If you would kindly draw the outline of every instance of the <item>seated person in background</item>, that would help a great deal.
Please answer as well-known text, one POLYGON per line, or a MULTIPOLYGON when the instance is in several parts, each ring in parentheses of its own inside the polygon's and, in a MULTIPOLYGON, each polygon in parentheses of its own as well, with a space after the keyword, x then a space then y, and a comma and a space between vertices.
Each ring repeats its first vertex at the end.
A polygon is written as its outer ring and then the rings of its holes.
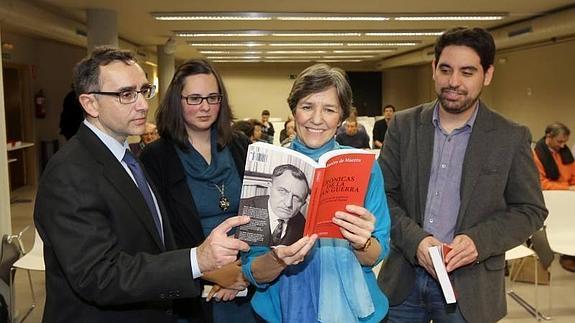
MULTIPOLYGON (((344 133, 345 133, 346 129, 345 125, 346 125, 348 119, 358 120, 357 119, 358 115, 357 108, 355 107, 351 107, 349 115, 349 117, 344 120, 342 124, 338 127, 336 134, 337 135, 344 133)), ((357 124, 358 132, 362 132, 366 134, 367 134, 367 130, 365 128, 362 124, 358 122, 357 124)))
POLYGON ((296 136, 295 123, 293 119, 288 119, 284 124, 284 128, 280 133, 280 142, 282 147, 286 147, 289 146, 295 137, 296 136))
POLYGON ((356 120, 351 118, 348 118, 344 126, 345 128, 345 132, 337 135, 336 140, 340 145, 353 147, 356 148, 370 148, 369 143, 369 139, 368 135, 364 132, 358 132, 358 124, 356 120))
POLYGON ((262 140, 267 142, 273 145, 273 141, 275 132, 272 122, 269 122, 270 112, 269 110, 263 110, 261 114, 261 122, 262 140))
MULTIPOLYGON (((534 160, 538 170, 541 186, 543 190, 575 190, 575 163, 572 153, 566 145, 569 139, 570 131, 564 124, 556 122, 547 126, 545 130, 545 136, 537 142, 534 151, 534 160)), ((563 255, 560 258, 560 263, 563 268, 569 271, 575 272, 575 257, 563 255)))
POLYGON ((249 120, 241 120, 234 123, 233 128, 234 130, 243 132, 250 140, 252 142, 262 141, 262 123, 255 119, 251 119, 249 120))
POLYGON ((545 130, 545 136, 537 142, 534 151, 534 159, 539 172, 540 183, 543 190, 575 190, 575 162, 571 150, 565 145, 569 139, 570 131, 563 123, 556 122, 547 126, 545 130))
POLYGON ((156 125, 153 123, 147 122, 145 125, 145 132, 140 136, 141 140, 137 143, 133 143, 129 144, 130 149, 135 156, 139 156, 144 147, 155 140, 159 139, 159 136, 156 125))
POLYGON ((373 148, 378 149, 383 146, 384 138, 388 127, 388 123, 389 123, 393 115, 396 110, 394 106, 389 104, 383 108, 383 112, 384 118, 375 122, 373 129, 373 148))

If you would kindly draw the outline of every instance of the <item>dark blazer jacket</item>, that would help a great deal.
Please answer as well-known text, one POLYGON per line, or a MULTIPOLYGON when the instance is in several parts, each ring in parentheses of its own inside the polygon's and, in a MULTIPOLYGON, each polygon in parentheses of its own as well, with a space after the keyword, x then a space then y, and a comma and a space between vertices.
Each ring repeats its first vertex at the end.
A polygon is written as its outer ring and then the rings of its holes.
MULTIPOLYGON (((494 322, 506 315, 506 304, 504 288, 504 252, 525 241, 531 234, 542 226, 547 213, 544 204, 530 147, 531 136, 527 128, 516 124, 500 116, 480 102, 479 109, 465 155, 461 184, 461 204, 454 234, 467 234, 474 242, 479 254, 477 262, 456 270, 450 274, 461 312, 468 322, 494 322)), ((378 277, 380 286, 388 297, 392 306, 404 301, 413 286, 417 262, 416 251, 421 240, 429 234, 422 230, 422 226, 433 154, 434 132, 432 117, 435 102, 430 102, 395 114, 389 126, 379 161, 384 175, 386 192, 392 220, 391 243, 391 252, 378 277)))
MULTIPOLYGON (((199 295, 200 290, 192 278, 189 250, 166 251, 175 246, 168 218, 163 216, 165 243, 164 247, 156 230, 153 219, 139 190, 126 171, 109 150, 89 128, 82 124, 77 134, 55 155, 51 158, 44 172, 38 188, 34 214, 35 224, 44 243, 44 255, 46 267, 46 301, 43 322, 172 322, 175 318, 171 315, 173 299, 199 295)), ((161 213, 167 213, 158 197, 161 213)))
MULTIPOLYGON (((288 220, 285 234, 282 238, 280 242, 281 245, 290 245, 298 240, 303 237, 304 230, 306 221, 304 216, 299 212, 288 220)), ((264 195, 260 196, 256 196, 246 199, 242 203, 242 205, 268 210, 268 205, 269 195, 264 195)), ((264 235, 264 244, 268 246, 272 246, 272 228, 271 230, 269 221, 268 220, 264 235)))
MULTIPOLYGON (((177 247, 195 247, 202 243, 205 239, 202 229, 199 215, 193 199, 192 194, 188 187, 184 169, 173 144, 162 137, 146 146, 141 154, 140 158, 156 187, 167 209, 167 213, 175 236, 177 247)), ((245 135, 235 134, 234 140, 230 143, 229 148, 237 170, 240 177, 243 178, 247 151, 249 140, 245 135)))

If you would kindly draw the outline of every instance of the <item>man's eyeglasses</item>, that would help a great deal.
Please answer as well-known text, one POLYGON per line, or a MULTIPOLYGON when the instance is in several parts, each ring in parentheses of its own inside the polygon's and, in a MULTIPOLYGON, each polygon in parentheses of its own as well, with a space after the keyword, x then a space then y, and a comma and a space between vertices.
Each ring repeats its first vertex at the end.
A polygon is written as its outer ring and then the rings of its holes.
POLYGON ((155 85, 148 85, 143 87, 139 90, 127 90, 116 92, 110 92, 94 91, 87 93, 89 94, 108 95, 112 96, 116 96, 121 104, 131 104, 137 100, 138 94, 142 94, 142 95, 147 101, 154 97, 156 93, 156 89, 155 85))
POLYGON ((222 99, 222 96, 217 94, 213 94, 205 97, 199 96, 200 95, 181 96, 187 101, 185 102, 189 105, 200 105, 205 100, 209 105, 213 105, 221 103, 222 99))

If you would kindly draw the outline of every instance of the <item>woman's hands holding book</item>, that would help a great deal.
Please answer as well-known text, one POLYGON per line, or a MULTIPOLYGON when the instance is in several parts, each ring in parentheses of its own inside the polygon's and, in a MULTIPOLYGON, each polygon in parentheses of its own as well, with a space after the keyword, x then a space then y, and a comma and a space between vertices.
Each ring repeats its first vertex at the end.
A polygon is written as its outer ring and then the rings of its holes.
POLYGON ((344 238, 349 241, 356 254, 357 257, 361 264, 370 266, 374 264, 378 257, 381 247, 376 239, 372 238, 372 234, 375 228, 375 224, 376 218, 372 213, 363 207, 355 205, 347 205, 345 211, 340 211, 336 212, 332 222, 338 225, 344 238))
POLYGON ((256 258, 252 264, 252 273, 256 281, 260 283, 267 283, 275 280, 288 265, 294 265, 302 262, 315 243, 318 237, 315 233, 311 237, 303 237, 294 243, 288 246, 277 246, 268 252, 256 258))
POLYGON ((317 239, 317 235, 315 234, 310 237, 303 237, 291 245, 287 246, 280 245, 272 249, 271 252, 277 262, 285 266, 298 264, 302 262, 307 254, 314 244, 317 239))

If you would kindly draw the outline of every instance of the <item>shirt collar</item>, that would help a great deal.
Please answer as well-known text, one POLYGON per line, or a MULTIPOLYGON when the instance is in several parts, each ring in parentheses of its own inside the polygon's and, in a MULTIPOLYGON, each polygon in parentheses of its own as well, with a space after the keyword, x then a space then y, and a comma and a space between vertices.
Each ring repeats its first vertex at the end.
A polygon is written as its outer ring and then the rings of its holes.
MULTIPOLYGON (((475 111, 474 112, 464 125, 457 129, 469 128, 471 130, 472 130, 474 123, 476 119, 479 108, 479 99, 474 107, 475 111)), ((441 124, 439 116, 439 100, 437 100, 434 106, 432 122, 436 128, 441 128, 441 124)))
POLYGON ((96 135, 105 145, 112 153, 115 156, 117 160, 121 162, 125 154, 125 150, 129 148, 128 144, 126 139, 122 144, 115 139, 102 131, 85 119, 83 122, 90 130, 96 134, 96 135))

